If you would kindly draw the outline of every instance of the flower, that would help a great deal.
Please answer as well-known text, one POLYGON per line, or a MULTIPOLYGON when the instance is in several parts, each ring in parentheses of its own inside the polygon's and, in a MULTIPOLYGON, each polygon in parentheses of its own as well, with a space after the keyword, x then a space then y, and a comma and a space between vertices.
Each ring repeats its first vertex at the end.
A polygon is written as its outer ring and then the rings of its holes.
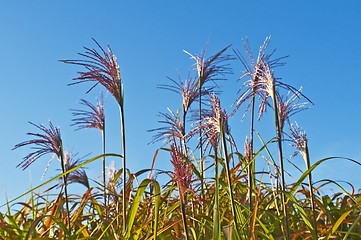
POLYGON ((50 128, 47 128, 43 125, 37 125, 31 122, 28 122, 43 132, 44 133, 27 133, 27 135, 31 136, 36 138, 26 141, 22 142, 16 145, 12 150, 22 147, 30 145, 35 151, 30 153, 24 157, 22 162, 16 166, 24 170, 28 167, 35 161, 39 158, 46 154, 51 153, 53 154, 53 157, 56 156, 60 159, 62 154, 62 143, 60 131, 60 128, 55 126, 49 121, 50 128))
POLYGON ((168 109, 169 113, 161 113, 158 115, 164 119, 159 121, 159 123, 164 124, 164 126, 159 128, 149 130, 150 132, 157 131, 158 133, 154 136, 152 141, 150 142, 153 143, 163 140, 172 141, 176 139, 179 139, 180 141, 184 141, 187 139, 187 135, 184 132, 184 127, 182 122, 180 119, 179 112, 177 112, 177 114, 173 113, 170 109, 168 109))
POLYGON ((301 154, 302 155, 304 159, 306 159, 307 149, 307 139, 306 132, 300 128, 296 121, 296 123, 295 124, 291 124, 290 129, 292 137, 292 142, 291 146, 293 146, 299 151, 293 152, 295 153, 291 156, 293 157, 297 155, 297 154, 301 154))
POLYGON ((302 97, 306 99, 309 103, 314 104, 306 96, 302 94, 302 89, 298 90, 291 86, 282 82, 274 76, 274 72, 270 66, 268 62, 263 62, 262 70, 264 72, 260 75, 258 88, 257 93, 261 96, 262 100, 259 109, 258 119, 260 119, 262 115, 266 110, 267 106, 269 105, 268 100, 269 97, 274 98, 276 98, 277 107, 285 108, 286 109, 281 109, 279 113, 286 114, 283 117, 283 121, 287 119, 287 115, 289 117, 294 114, 300 110, 302 110, 307 103, 297 104, 297 99, 300 99, 302 97), (291 91, 294 94, 290 98, 285 100, 281 96, 278 88, 282 88, 288 90, 289 95, 291 91))
POLYGON ((307 104, 310 102, 308 102, 298 103, 301 97, 302 88, 301 88, 296 92, 291 94, 290 90, 285 98, 278 93, 277 94, 277 108, 279 116, 280 125, 280 129, 283 130, 285 120, 286 121, 287 121, 289 125, 289 118, 295 114, 299 112, 308 108, 307 104))
MULTIPOLYGON (((270 74, 270 69, 280 66, 282 66, 286 63, 281 62, 281 60, 288 57, 288 56, 272 59, 271 58, 275 51, 274 49, 271 53, 267 53, 267 48, 270 42, 270 37, 267 37, 264 42, 260 47, 257 59, 255 60, 251 49, 249 43, 247 39, 243 41, 244 47, 249 59, 247 61, 245 58, 240 52, 241 51, 234 50, 237 57, 241 62, 245 69, 241 78, 248 77, 248 80, 242 85, 246 88, 241 93, 235 103, 235 108, 231 114, 232 116, 239 109, 242 104, 250 98, 258 94, 260 94, 262 86, 264 87, 264 77, 270 74)), ((247 113, 251 103, 250 102, 246 109, 244 116, 247 113)), ((268 80, 272 80, 269 77, 268 80)), ((272 86, 269 83, 268 86, 272 86)), ((264 105, 261 107, 265 107, 264 105)))
POLYGON ((244 145, 244 155, 245 153, 244 157, 247 163, 250 162, 253 156, 251 143, 249 141, 248 137, 246 137, 244 145))
POLYGON ((173 179, 172 181, 177 183, 181 195, 184 196, 189 190, 190 192, 190 187, 192 179, 193 170, 191 164, 186 162, 186 157, 182 152, 180 148, 175 146, 173 143, 171 146, 170 152, 171 158, 171 162, 174 168, 174 174, 173 179))
POLYGON ((262 68, 261 66, 262 71, 260 75, 259 76, 257 94, 259 94, 260 95, 262 99, 261 103, 259 107, 258 119, 260 119, 267 108, 268 103, 268 99, 269 97, 273 98, 277 92, 276 90, 276 86, 278 83, 275 77, 274 76, 274 72, 271 68, 268 62, 264 61, 261 62, 262 68))
POLYGON ((188 78, 185 82, 180 80, 178 82, 170 78, 169 78, 173 83, 175 85, 159 85, 159 88, 172 91, 177 93, 181 95, 183 100, 183 104, 184 112, 188 112, 189 109, 192 103, 199 98, 200 95, 203 96, 213 91, 214 87, 211 87, 206 90, 202 88, 199 92, 199 87, 197 79, 192 78, 188 78))
MULTIPOLYGON (((90 187, 88 177, 84 169, 83 168, 79 168, 79 169, 73 171, 68 174, 67 175, 67 184, 73 183, 77 183, 81 184, 87 188, 89 189, 90 187)), ((66 170, 67 171, 81 164, 82 163, 81 159, 77 158, 76 160, 75 156, 78 154, 73 154, 70 152, 65 152, 64 155, 64 163, 66 170)), ((64 185, 63 181, 61 184, 64 185)))
POLYGON ((115 164, 114 160, 113 162, 112 160, 107 168, 106 166, 106 174, 107 182, 106 184, 107 188, 112 189, 114 191, 116 190, 119 183, 115 182, 115 177, 116 179, 117 172, 115 164))
POLYGON ((112 94, 121 107, 123 104, 123 93, 122 84, 118 62, 109 45, 107 51, 104 50, 94 38, 93 40, 102 52, 100 54, 97 50, 84 47, 86 53, 79 53, 80 57, 81 56, 86 58, 83 60, 60 60, 61 62, 69 64, 77 65, 85 67, 85 71, 78 72, 80 76, 73 79, 75 82, 68 85, 73 85, 85 82, 95 82, 95 84, 89 89, 87 93, 91 91, 96 85, 100 83, 102 85, 112 94))
POLYGON ((103 131, 104 129, 105 118, 104 113, 104 108, 103 97, 102 94, 100 99, 95 106, 89 102, 83 99, 80 100, 80 104, 84 105, 90 109, 90 111, 84 110, 72 110, 72 114, 75 118, 71 120, 75 123, 73 123, 72 126, 78 126, 77 131, 78 129, 89 128, 95 128, 99 130, 99 131, 103 131))
POLYGON ((184 50, 184 52, 190 56, 191 58, 195 60, 196 69, 198 74, 199 86, 201 87, 208 81, 220 80, 223 78, 219 78, 219 75, 223 75, 231 73, 231 69, 229 68, 229 64, 224 64, 224 61, 231 60, 233 59, 231 55, 225 54, 226 50, 230 47, 230 45, 218 52, 214 55, 206 59, 206 50, 202 51, 200 55, 193 55, 188 52, 184 50))
POLYGON ((222 131, 226 133, 229 133, 228 119, 228 115, 226 114, 225 110, 221 108, 219 98, 215 94, 211 94, 210 97, 211 111, 203 111, 202 115, 202 119, 198 127, 193 130, 192 133, 196 131, 202 131, 202 135, 205 135, 207 138, 207 142, 213 146, 211 147, 217 147, 220 133, 222 131))

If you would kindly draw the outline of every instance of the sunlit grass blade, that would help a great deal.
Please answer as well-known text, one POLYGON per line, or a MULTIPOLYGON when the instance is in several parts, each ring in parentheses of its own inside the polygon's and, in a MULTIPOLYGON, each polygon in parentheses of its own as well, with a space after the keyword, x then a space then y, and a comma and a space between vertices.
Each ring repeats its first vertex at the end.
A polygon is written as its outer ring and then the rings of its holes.
POLYGON ((111 154, 105 154, 99 155, 95 157, 89 159, 80 164, 73 168, 52 178, 49 180, 29 190, 17 197, 9 201, 5 204, 1 205, 0 208, 1 208, 8 205, 8 203, 11 203, 23 197, 36 190, 48 185, 53 182, 57 181, 60 178, 76 170, 81 168, 94 161, 103 157, 103 156, 108 157, 117 157, 122 158, 122 155, 109 153, 111 154))
POLYGON ((330 232, 327 237, 328 240, 336 231, 337 231, 340 226, 344 221, 349 214, 356 209, 360 207, 361 204, 358 204, 360 205, 353 207, 355 208, 352 208, 344 213, 340 216, 332 227, 330 232))
MULTIPOLYGON (((124 239, 130 239, 133 228, 135 217, 142 197, 146 189, 149 185, 149 184, 153 184, 154 185, 155 195, 155 210, 154 208, 155 214, 155 221, 158 221, 158 216, 159 216, 158 212, 160 197, 160 187, 158 182, 152 179, 144 179, 139 186, 135 196, 133 200, 129 214, 127 226, 127 231, 125 234, 124 239)), ((154 226, 154 239, 156 239, 157 233, 157 224, 159 223, 155 223, 154 226)))
MULTIPOLYGON (((361 166, 361 163, 353 159, 349 158, 342 157, 338 157, 332 156, 334 157, 329 157, 321 159, 316 162, 307 170, 301 175, 296 183, 292 185, 292 189, 291 187, 290 192, 292 195, 298 189, 305 179, 309 174, 311 172, 318 166, 322 163, 332 160, 340 160, 349 161, 356 164, 357 165, 361 166)), ((347 192, 346 190, 345 192, 347 192)))

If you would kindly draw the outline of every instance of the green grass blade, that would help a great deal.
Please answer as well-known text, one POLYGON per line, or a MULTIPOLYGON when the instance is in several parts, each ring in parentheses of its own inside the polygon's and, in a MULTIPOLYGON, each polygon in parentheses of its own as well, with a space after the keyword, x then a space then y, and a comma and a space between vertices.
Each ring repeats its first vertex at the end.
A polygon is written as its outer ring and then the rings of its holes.
POLYGON ((296 183, 295 183, 290 191, 291 194, 294 194, 295 192, 302 183, 304 180, 310 173, 312 171, 319 165, 322 163, 327 161, 339 159, 349 161, 354 163, 360 166, 361 166, 361 163, 360 163, 355 160, 349 158, 341 157, 337 157, 334 156, 330 157, 324 158, 318 161, 311 166, 308 170, 304 172, 296 183))
POLYGON ((356 209, 360 207, 361 203, 360 201, 356 206, 353 207, 349 210, 343 213, 337 220, 333 226, 331 230, 331 231, 327 237, 328 240, 332 235, 333 234, 336 232, 339 227, 344 221, 349 214, 356 209))
MULTIPOLYGON (((160 187, 158 182, 152 179, 144 179, 139 186, 133 201, 131 208, 129 212, 127 227, 127 231, 125 235, 125 239, 130 239, 131 235, 131 231, 133 226, 136 214, 142 197, 146 189, 150 183, 153 183, 156 196, 155 205, 155 219, 158 223, 158 216, 159 218, 158 212, 160 197, 160 187)), ((154 227, 155 229, 155 238, 156 240, 157 229, 157 222, 154 227)))
POLYGON ((58 175, 43 183, 33 188, 17 197, 0 206, 0 208, 4 207, 5 206, 9 203, 11 203, 21 198, 34 191, 51 183, 58 180, 60 178, 78 169, 83 167, 88 164, 98 159, 101 159, 102 157, 106 157, 110 156, 122 158, 122 156, 118 154, 102 154, 87 160, 73 168, 63 173, 58 175))

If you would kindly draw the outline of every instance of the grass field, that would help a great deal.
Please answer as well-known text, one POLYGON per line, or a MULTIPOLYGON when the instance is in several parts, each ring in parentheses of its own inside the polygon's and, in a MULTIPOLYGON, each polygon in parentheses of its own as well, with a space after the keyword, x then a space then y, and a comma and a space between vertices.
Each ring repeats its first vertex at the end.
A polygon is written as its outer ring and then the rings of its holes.
POLYGON ((95 128, 101 133, 103 154, 85 159, 79 159, 64 149, 60 129, 51 123, 45 125, 32 123, 28 139, 16 145, 14 149, 28 147, 32 150, 17 166, 24 170, 40 158, 59 158, 60 172, 57 176, 34 188, 15 199, 9 199, 5 206, 8 211, 0 213, 0 239, 317 239, 361 239, 361 199, 350 183, 351 192, 335 181, 327 179, 314 182, 312 178, 313 169, 325 166, 331 161, 343 161, 356 166, 361 165, 356 160, 340 157, 314 159, 310 156, 307 135, 295 120, 296 115, 314 105, 302 91, 277 78, 277 69, 283 66, 286 59, 282 57, 278 58, 267 48, 271 39, 267 38, 254 57, 247 41, 243 50, 227 47, 208 57, 205 50, 198 55, 186 52, 194 61, 194 70, 185 81, 170 79, 169 84, 163 84, 158 87, 180 95, 179 108, 160 114, 159 127, 150 131, 154 137, 152 143, 161 146, 154 154, 153 166, 160 152, 166 153, 174 169, 140 169, 136 172, 130 172, 127 168, 124 103, 124 90, 117 60, 110 48, 104 48, 94 40, 94 48, 85 48, 79 55, 80 60, 60 60, 66 64, 75 65, 81 69, 70 85, 89 84, 89 92, 97 85, 101 85, 118 102, 120 115, 119 132, 120 136, 119 153, 106 153, 107 136, 105 136, 106 120, 102 95, 96 104, 81 99, 81 109, 72 110, 75 128, 95 128), (232 71, 229 61, 239 61, 243 67, 242 86, 232 112, 228 113, 222 107, 217 81, 226 79, 232 71), (294 158, 303 158, 305 165, 293 167, 302 172, 296 181, 287 178, 289 164, 284 162, 294 158), (231 120, 244 117, 249 132, 243 136, 235 136, 231 131, 231 120), (85 167, 95 161, 102 161, 100 181, 89 181, 85 167), (262 139, 262 132, 256 128, 260 122, 273 129, 274 135, 271 139, 262 139), (121 169, 115 169, 114 164, 106 162, 109 157, 117 159, 122 163, 121 169), (85 192, 72 192, 68 185, 82 184, 85 192), (322 190, 330 185, 336 186, 339 192, 327 194, 322 190), (157 181, 161 175, 170 180, 166 182, 157 181), (272 122, 260 121, 268 114, 272 122), (258 169, 260 164, 268 166, 266 170, 258 169), (293 152, 292 157, 286 156, 286 152, 293 152), (29 201, 19 201, 25 197, 29 201), (241 142, 234 139, 246 139, 241 142))

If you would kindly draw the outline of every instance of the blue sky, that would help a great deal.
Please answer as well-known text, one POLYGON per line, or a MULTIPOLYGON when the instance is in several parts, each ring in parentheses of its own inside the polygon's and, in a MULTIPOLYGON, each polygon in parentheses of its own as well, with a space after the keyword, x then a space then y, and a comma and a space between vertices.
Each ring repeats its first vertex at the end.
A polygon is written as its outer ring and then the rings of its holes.
MULTIPOLYGON (((75 131, 70 125, 72 116, 69 109, 79 108, 78 102, 82 97, 93 102, 102 88, 96 88, 92 93, 84 95, 90 85, 66 86, 76 74, 77 68, 60 63, 59 59, 74 59, 83 46, 95 47, 91 38, 95 38, 103 47, 109 43, 118 59, 125 88, 125 106, 128 164, 131 172, 150 167, 153 155, 159 144, 149 146, 152 136, 147 130, 159 127, 157 113, 166 111, 167 107, 176 110, 180 105, 180 99, 174 94, 157 89, 157 84, 168 84, 167 76, 176 78, 178 73, 185 79, 192 69, 192 62, 182 50, 197 54, 205 47, 211 55, 230 44, 235 49, 242 49, 242 39, 247 36, 255 53, 266 36, 272 36, 270 49, 277 48, 276 56, 290 55, 286 66, 275 73, 286 82, 296 87, 303 86, 303 92, 316 104, 312 109, 302 112, 294 118, 308 133, 312 162, 327 156, 342 156, 361 160, 360 138, 361 96, 359 92, 361 63, 360 58, 361 52, 360 41, 361 37, 359 11, 361 4, 357 1, 344 2, 332 1, 231 1, 222 4, 218 1, 51 1, 44 1, 2 2, 0 10, 1 47, 0 60, 3 105, 0 121, 1 142, 0 147, 1 176, 0 181, 0 204, 5 203, 5 194, 11 199, 33 186, 38 185, 49 156, 45 156, 24 172, 15 167, 30 149, 11 150, 15 144, 27 139, 25 133, 34 130, 27 122, 47 124, 48 120, 61 127, 63 140, 66 147, 82 156, 91 153, 95 155, 101 152, 100 135, 96 130, 75 131)), ((360 188, 358 173, 361 167, 347 163, 336 161, 318 168, 315 179, 329 178, 350 181, 360 188)), ((106 116, 108 120, 108 152, 120 152, 118 128, 118 111, 113 100, 109 95, 106 100, 106 116)), ((224 107, 230 113, 232 104, 242 83, 237 81, 241 74, 242 66, 239 62, 233 62, 234 74, 229 76, 227 81, 220 84, 224 87, 221 99, 224 107)), ((157 167, 169 170, 169 157, 165 155, 158 158, 157 167)), ((100 172, 99 164, 95 163, 88 168, 90 174, 96 179, 100 172)), ((58 164, 54 160, 45 179, 55 175, 58 164)), ((243 141, 247 133, 235 127, 233 134, 243 141)), ((239 114, 233 121, 232 125, 242 125, 239 114)), ((297 159, 296 164, 303 166, 302 159, 297 159)), ((272 136, 265 127, 265 135, 272 136)))

